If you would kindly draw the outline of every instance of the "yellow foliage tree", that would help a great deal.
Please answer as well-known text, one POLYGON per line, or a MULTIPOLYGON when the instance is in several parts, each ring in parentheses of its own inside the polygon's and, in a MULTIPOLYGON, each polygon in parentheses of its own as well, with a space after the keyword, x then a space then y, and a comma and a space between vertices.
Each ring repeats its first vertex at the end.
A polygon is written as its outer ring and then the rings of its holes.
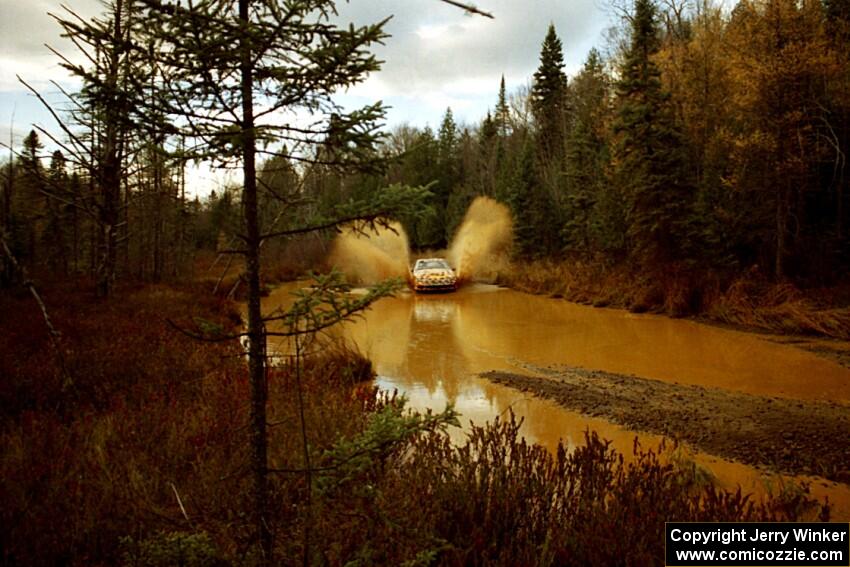
POLYGON ((798 243, 805 206, 805 193, 817 189, 816 166, 825 159, 829 148, 825 140, 829 124, 826 102, 827 85, 840 75, 841 65, 826 32, 823 8, 820 0, 742 0, 733 11, 726 32, 726 53, 733 87, 729 101, 734 116, 729 125, 729 138, 731 142, 731 173, 727 180, 732 190, 746 194, 754 207, 751 211, 756 228, 773 244, 773 270, 777 278, 784 277, 786 257, 798 243))

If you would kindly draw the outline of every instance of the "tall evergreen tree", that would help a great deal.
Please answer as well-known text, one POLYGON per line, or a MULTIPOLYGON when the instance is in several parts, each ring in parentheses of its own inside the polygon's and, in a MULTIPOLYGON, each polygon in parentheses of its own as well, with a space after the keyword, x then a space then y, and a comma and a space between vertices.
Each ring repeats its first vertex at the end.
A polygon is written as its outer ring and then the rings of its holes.
POLYGON ((636 259, 646 262, 659 262, 679 258, 687 220, 690 195, 685 179, 683 141, 674 121, 667 94, 662 89, 659 70, 652 58, 659 46, 655 7, 651 0, 635 0, 634 11, 631 21, 631 40, 620 71, 620 79, 617 85, 618 113, 614 127, 617 138, 615 152, 615 181, 622 194, 626 207, 628 247, 636 259))
MULTIPOLYGON (((339 28, 330 21, 336 9, 334 0, 223 0, 177 3, 143 0, 150 10, 141 33, 151 33, 164 47, 158 52, 167 77, 170 105, 165 110, 184 134, 198 141, 199 157, 209 157, 225 163, 237 163, 241 167, 243 226, 239 234, 246 265, 248 366, 251 395, 250 421, 252 494, 251 505, 258 564, 273 564, 269 504, 266 407, 266 320, 261 312, 260 251, 263 242, 273 238, 335 226, 344 220, 384 218, 422 201, 423 191, 397 188, 382 193, 367 203, 350 203, 333 218, 312 218, 300 227, 281 230, 261 225, 257 164, 258 156, 277 156, 304 163, 375 170, 375 144, 379 140, 378 123, 385 113, 379 103, 346 113, 331 97, 338 90, 356 84, 379 67, 379 61, 369 51, 370 46, 384 38, 383 23, 361 27, 339 28), (316 120, 306 127, 280 121, 279 113, 300 111, 312 114, 316 120)), ((302 443, 306 490, 312 490, 311 455, 302 413, 302 443)), ((309 518, 304 525, 303 563, 310 563, 309 518)), ((333 317, 342 315, 350 296, 336 297, 333 317)), ((295 321, 298 333, 306 333, 303 319, 295 321)), ((326 326, 333 322, 316 315, 326 326)), ((375 292, 387 293, 387 285, 375 292)))
POLYGON ((510 167, 506 169, 503 181, 500 185, 498 198, 510 207, 514 223, 515 250, 529 258, 537 258, 559 254, 558 241, 558 229, 554 205, 548 193, 540 190, 539 168, 534 140, 532 136, 525 136, 517 154, 512 156, 510 167))
POLYGON ((662 37, 662 45, 655 58, 661 71, 664 88, 668 90, 675 107, 676 119, 686 143, 688 178, 694 189, 693 209, 690 240, 699 243, 698 259, 716 266, 729 266, 736 261, 734 251, 742 243, 741 229, 748 214, 740 201, 740 192, 729 190, 729 158, 734 146, 728 139, 735 110, 731 91, 733 67, 728 51, 729 41, 723 7, 714 0, 698 0, 692 12, 675 10, 673 4, 667 2, 667 30, 662 37))
POLYGON ((478 168, 476 182, 478 193, 494 197, 496 190, 497 155, 502 143, 499 135, 497 122, 493 119, 489 109, 478 131, 478 168))
POLYGON ((514 222, 514 234, 516 250, 529 257, 535 257, 540 255, 542 246, 540 240, 541 231, 551 227, 540 227, 537 216, 537 203, 540 193, 536 173, 534 146, 530 139, 526 139, 521 152, 517 158, 507 188, 508 193, 505 198, 511 210, 514 222))
POLYGON ((41 260, 40 246, 44 232, 45 214, 45 171, 41 159, 43 145, 37 133, 32 129, 23 141, 20 156, 20 168, 19 189, 13 203, 12 244, 20 258, 33 263, 41 260))
POLYGON ((457 128, 451 108, 447 108, 438 133, 437 146, 438 169, 439 173, 436 186, 432 190, 435 196, 436 220, 436 239, 431 245, 440 247, 445 246, 451 235, 447 233, 447 226, 446 211, 450 196, 455 189, 460 180, 459 161, 459 138, 457 128))
POLYGON ((547 163, 560 158, 562 154, 565 129, 567 78, 563 71, 564 64, 563 59, 562 44, 556 33, 554 24, 550 24, 542 46, 539 65, 534 74, 530 100, 532 110, 537 128, 537 139, 538 151, 547 163))
POLYGON ((37 132, 32 129, 24 139, 22 145, 22 149, 20 158, 22 168, 28 173, 32 175, 41 175, 42 170, 41 157, 40 153, 44 146, 41 142, 37 132))
MULTIPOLYGON (((51 269, 56 270, 60 268, 63 273, 68 273, 68 240, 67 235, 68 205, 53 199, 48 199, 46 203, 47 207, 47 216, 45 230, 42 237, 44 242, 43 247, 47 253, 47 259, 51 269)), ((65 159, 61 151, 57 150, 52 153, 48 174, 50 186, 64 194, 68 192, 66 188, 68 182, 65 159)))
POLYGON ((131 144, 140 122, 140 110, 145 107, 143 87, 154 67, 143 57, 132 31, 137 22, 139 7, 137 0, 115 0, 107 4, 105 16, 86 21, 70 11, 66 17, 55 17, 65 34, 81 52, 82 57, 62 57, 61 65, 83 83, 80 92, 69 98, 71 119, 75 127, 59 122, 68 139, 62 144, 68 154, 66 158, 83 169, 90 182, 90 190, 84 199, 78 199, 77 205, 95 219, 97 231, 97 250, 91 253, 97 284, 97 295, 104 297, 110 295, 116 275, 120 225, 126 224, 126 217, 122 212, 122 189, 125 197, 132 152, 131 144))
POLYGON ((498 135, 494 147, 489 147, 488 160, 489 183, 488 184, 489 190, 488 194, 498 196, 500 189, 500 185, 505 185, 505 180, 508 176, 509 163, 508 154, 509 137, 514 131, 511 125, 511 115, 507 100, 504 75, 502 74, 494 118, 496 129, 498 135))
POLYGON ((562 45, 551 23, 541 49, 540 64, 534 75, 529 103, 534 120, 537 175, 539 185, 536 189, 535 203, 540 204, 535 208, 538 212, 537 223, 540 229, 540 249, 537 253, 558 254, 563 249, 562 229, 564 222, 566 180, 564 176, 563 166, 567 121, 567 78, 563 71, 563 60, 562 45))
POLYGON ((568 247, 574 250, 589 251, 591 247, 591 227, 593 223, 593 208, 606 182, 606 172, 609 162, 608 134, 606 126, 610 96, 610 80, 606 74, 600 54, 592 48, 581 72, 572 80, 570 88, 570 105, 573 110, 567 136, 565 169, 567 180, 567 187, 564 235, 568 247))
POLYGON ((508 106, 504 74, 501 77, 497 103, 495 110, 495 117, 494 117, 498 132, 501 137, 506 137, 509 132, 510 111, 508 106))
MULTIPOLYGON (((387 182, 423 185, 431 185, 435 194, 439 189, 432 184, 440 179, 439 153, 438 142, 431 127, 426 127, 421 131, 405 126, 395 142, 398 146, 391 156, 395 158, 386 175, 387 182)), ((433 192, 428 204, 416 214, 405 215, 400 219, 406 231, 412 248, 420 248, 434 246, 441 233, 438 227, 439 216, 436 211, 436 197, 433 192)))
POLYGON ((483 145, 491 145, 493 141, 499 133, 498 128, 497 121, 493 119, 489 108, 482 122, 479 133, 479 142, 483 145))
POLYGON ((439 158, 441 162, 445 163, 457 157, 458 139, 457 125, 454 120, 451 108, 447 108, 446 112, 442 120, 438 135, 438 140, 439 158))

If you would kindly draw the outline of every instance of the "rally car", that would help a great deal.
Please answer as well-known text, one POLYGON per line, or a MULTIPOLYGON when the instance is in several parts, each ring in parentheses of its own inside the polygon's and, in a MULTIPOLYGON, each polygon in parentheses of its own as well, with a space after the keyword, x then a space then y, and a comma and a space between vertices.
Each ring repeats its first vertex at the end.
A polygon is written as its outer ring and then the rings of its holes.
POLYGON ((439 291, 455 291, 457 288, 457 276, 445 259, 439 258, 418 259, 410 271, 410 278, 413 288, 416 292, 439 291))

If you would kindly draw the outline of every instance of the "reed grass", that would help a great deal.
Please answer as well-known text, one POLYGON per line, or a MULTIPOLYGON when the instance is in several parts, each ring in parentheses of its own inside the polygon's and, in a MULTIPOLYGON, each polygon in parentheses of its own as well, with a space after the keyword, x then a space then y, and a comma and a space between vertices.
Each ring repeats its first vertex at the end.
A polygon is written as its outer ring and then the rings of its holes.
MULTIPOLYGON (((66 393, 47 346, 47 333, 30 314, 29 295, 0 295, 0 479, 0 562, 4 565, 252 565, 252 530, 249 520, 248 381, 238 346, 231 343, 200 343, 172 329, 165 319, 187 322, 198 317, 228 329, 239 323, 235 304, 200 292, 198 287, 158 286, 122 288, 119 299, 95 302, 71 286, 44 290, 78 389, 66 393)), ((694 479, 689 469, 660 461, 655 452, 638 448, 638 458, 628 463, 592 432, 575 452, 562 447, 553 454, 520 438, 514 417, 472 429, 466 444, 453 444, 444 430, 406 415, 399 397, 375 389, 370 361, 344 345, 335 343, 304 361, 303 376, 309 446, 316 472, 311 513, 307 513, 292 365, 269 369, 269 466, 273 471, 270 493, 276 562, 285 565, 301 561, 299 530, 311 517, 315 564, 438 565, 568 565, 663 562, 663 520, 739 520, 825 518, 829 512, 800 493, 761 504, 694 479), (356 451, 365 438, 368 451, 356 451)))
POLYGON ((649 272, 625 265, 611 266, 604 262, 556 261, 514 262, 500 277, 500 283, 528 293, 549 295, 601 307, 608 306, 624 308, 636 312, 655 312, 677 317, 689 316, 776 333, 816 335, 846 340, 850 339, 850 306, 836 298, 842 296, 834 290, 816 289, 804 290, 788 282, 773 282, 753 271, 733 278, 709 271, 704 272, 678 265, 657 268, 649 272))

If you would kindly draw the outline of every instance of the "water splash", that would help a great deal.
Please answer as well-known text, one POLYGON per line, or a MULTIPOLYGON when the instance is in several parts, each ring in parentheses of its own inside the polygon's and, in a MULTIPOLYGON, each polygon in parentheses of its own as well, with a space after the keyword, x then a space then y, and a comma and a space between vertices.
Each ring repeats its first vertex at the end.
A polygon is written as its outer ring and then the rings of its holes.
MULTIPOLYGON (((428 256, 445 256, 456 271, 461 284, 472 281, 485 282, 495 282, 499 272, 507 266, 512 242, 512 218, 508 207, 490 198, 481 196, 475 199, 470 206, 447 252, 428 252, 428 256)), ((335 239, 328 263, 345 273, 350 283, 366 285, 374 284, 391 277, 407 278, 411 259, 407 235, 399 223, 390 223, 393 230, 381 229, 376 233, 360 234, 350 229, 346 230, 335 239)))
POLYGON ((368 231, 364 235, 348 228, 335 239, 328 263, 345 273, 351 283, 367 285, 374 284, 389 278, 396 277, 407 278, 410 258, 407 234, 398 222, 390 223, 391 229, 383 228, 378 229, 377 233, 368 231))
POLYGON ((505 268, 509 259, 510 250, 513 238, 512 233, 512 219, 509 209, 504 205, 488 197, 476 197, 470 206, 460 227, 454 237, 448 253, 449 262, 455 267, 460 283, 472 281, 489 282, 495 281, 500 270, 505 268))

